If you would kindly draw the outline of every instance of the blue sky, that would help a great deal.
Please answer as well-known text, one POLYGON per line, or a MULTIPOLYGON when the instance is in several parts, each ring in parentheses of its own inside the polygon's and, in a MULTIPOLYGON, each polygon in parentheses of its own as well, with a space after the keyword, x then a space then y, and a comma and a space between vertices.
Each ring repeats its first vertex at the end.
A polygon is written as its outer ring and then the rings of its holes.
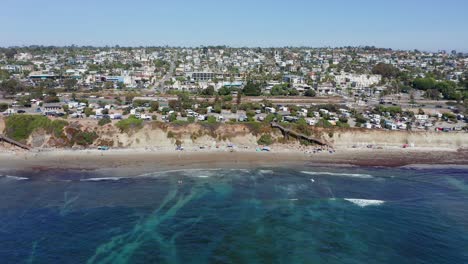
POLYGON ((399 49, 416 49, 436 51, 442 49, 464 51, 468 51, 468 0, 324 0, 320 1, 314 0, 238 0, 234 1, 212 0, 185 1, 177 0, 93 0, 2 0, 0 20, 0 46, 23 45, 107 45, 136 46, 165 45, 188 46, 213 45, 244 46, 303 46, 323 47, 370 45, 399 49))

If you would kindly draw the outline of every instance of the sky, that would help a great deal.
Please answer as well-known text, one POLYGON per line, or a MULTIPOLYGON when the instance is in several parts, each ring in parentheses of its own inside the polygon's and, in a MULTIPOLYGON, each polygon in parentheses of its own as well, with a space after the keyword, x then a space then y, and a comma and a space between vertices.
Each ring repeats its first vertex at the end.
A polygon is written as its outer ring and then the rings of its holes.
POLYGON ((468 52, 468 0, 462 0, 269 0, 237 0, 233 1, 215 0, 112 0, 2 0, 0 11, 0 46, 52 45, 135 46, 186 46, 225 45, 235 47, 247 46, 254 47, 307 46, 311 47, 372 46, 397 49, 416 49, 428 51, 453 50, 468 52))

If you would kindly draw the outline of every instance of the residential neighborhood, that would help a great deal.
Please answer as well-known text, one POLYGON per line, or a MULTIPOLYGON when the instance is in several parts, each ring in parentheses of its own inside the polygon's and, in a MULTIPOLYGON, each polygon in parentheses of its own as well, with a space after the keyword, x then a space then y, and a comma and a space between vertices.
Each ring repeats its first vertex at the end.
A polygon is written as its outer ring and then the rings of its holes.
POLYGON ((251 122, 275 119, 284 122, 297 122, 301 120, 312 126, 360 127, 367 129, 414 130, 457 132, 466 130, 466 104, 468 97, 468 55, 453 51, 432 53, 417 51, 396 51, 371 47, 323 48, 230 48, 225 46, 192 48, 132 48, 42 47, 32 47, 3 49, 0 57, 1 87, 0 111, 6 116, 17 114, 33 114, 72 119, 104 119, 119 120, 131 117, 146 120, 157 120, 165 122, 197 122, 209 120, 213 122, 251 122))

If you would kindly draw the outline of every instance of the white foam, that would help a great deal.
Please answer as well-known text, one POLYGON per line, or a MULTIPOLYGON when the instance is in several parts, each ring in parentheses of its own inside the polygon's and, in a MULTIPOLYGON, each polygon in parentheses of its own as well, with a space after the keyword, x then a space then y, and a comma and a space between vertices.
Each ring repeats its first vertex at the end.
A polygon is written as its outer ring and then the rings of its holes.
POLYGON ((173 170, 159 171, 141 174, 135 177, 157 178, 167 176, 167 174, 174 173, 182 173, 184 176, 193 177, 208 176, 206 177, 214 176, 217 174, 214 172, 223 171, 238 171, 242 172, 247 173, 250 171, 246 169, 228 169, 214 168, 212 169, 177 169, 173 170))
POLYGON ((27 180, 30 178, 16 176, 8 175, 3 176, 8 179, 15 180, 27 180))
POLYGON ((262 174, 273 174, 274 173, 273 170, 260 170, 258 171, 262 174))
POLYGON ((100 178, 92 178, 82 179, 79 181, 116 181, 126 178, 124 177, 102 177, 100 178))
POLYGON ((379 200, 375 200, 361 199, 357 199, 345 198, 344 200, 348 201, 352 203, 361 207, 372 206, 377 206, 382 204, 386 202, 385 201, 379 200))
POLYGON ((368 174, 360 174, 342 173, 323 172, 321 172, 302 171, 301 172, 301 173, 311 175, 324 175, 339 176, 350 177, 361 178, 365 178, 370 179, 368 178, 373 178, 373 176, 368 174))

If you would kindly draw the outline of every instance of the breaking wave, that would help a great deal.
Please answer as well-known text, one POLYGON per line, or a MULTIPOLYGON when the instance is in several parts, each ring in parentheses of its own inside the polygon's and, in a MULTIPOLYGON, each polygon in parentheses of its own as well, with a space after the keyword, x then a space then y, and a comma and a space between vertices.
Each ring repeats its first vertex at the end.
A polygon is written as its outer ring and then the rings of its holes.
POLYGON ((0 177, 3 177, 7 179, 16 180, 29 180, 29 178, 16 176, 8 175, 0 175, 0 177))
POLYGON ((370 179, 368 178, 373 178, 373 176, 368 174, 361 174, 343 173, 324 172, 317 172, 305 171, 301 171, 301 173, 311 175, 324 175, 339 176, 350 177, 361 178, 365 178, 370 179))
POLYGON ((381 205, 386 202, 385 201, 379 200, 358 199, 357 199, 346 198, 343 200, 345 200, 361 207, 372 206, 376 206, 381 205))
POLYGON ((79 180, 81 181, 85 181, 83 182, 92 181, 116 181, 127 178, 125 177, 102 177, 100 178, 89 178, 79 180))
POLYGON ((183 176, 189 177, 206 178, 213 176, 215 176, 219 174, 219 172, 224 173, 235 171, 239 171, 245 173, 249 173, 250 171, 246 169, 228 169, 215 168, 211 169, 181 169, 161 171, 152 172, 141 174, 135 177, 146 178, 153 178, 164 177, 174 173, 179 173, 183 176))

